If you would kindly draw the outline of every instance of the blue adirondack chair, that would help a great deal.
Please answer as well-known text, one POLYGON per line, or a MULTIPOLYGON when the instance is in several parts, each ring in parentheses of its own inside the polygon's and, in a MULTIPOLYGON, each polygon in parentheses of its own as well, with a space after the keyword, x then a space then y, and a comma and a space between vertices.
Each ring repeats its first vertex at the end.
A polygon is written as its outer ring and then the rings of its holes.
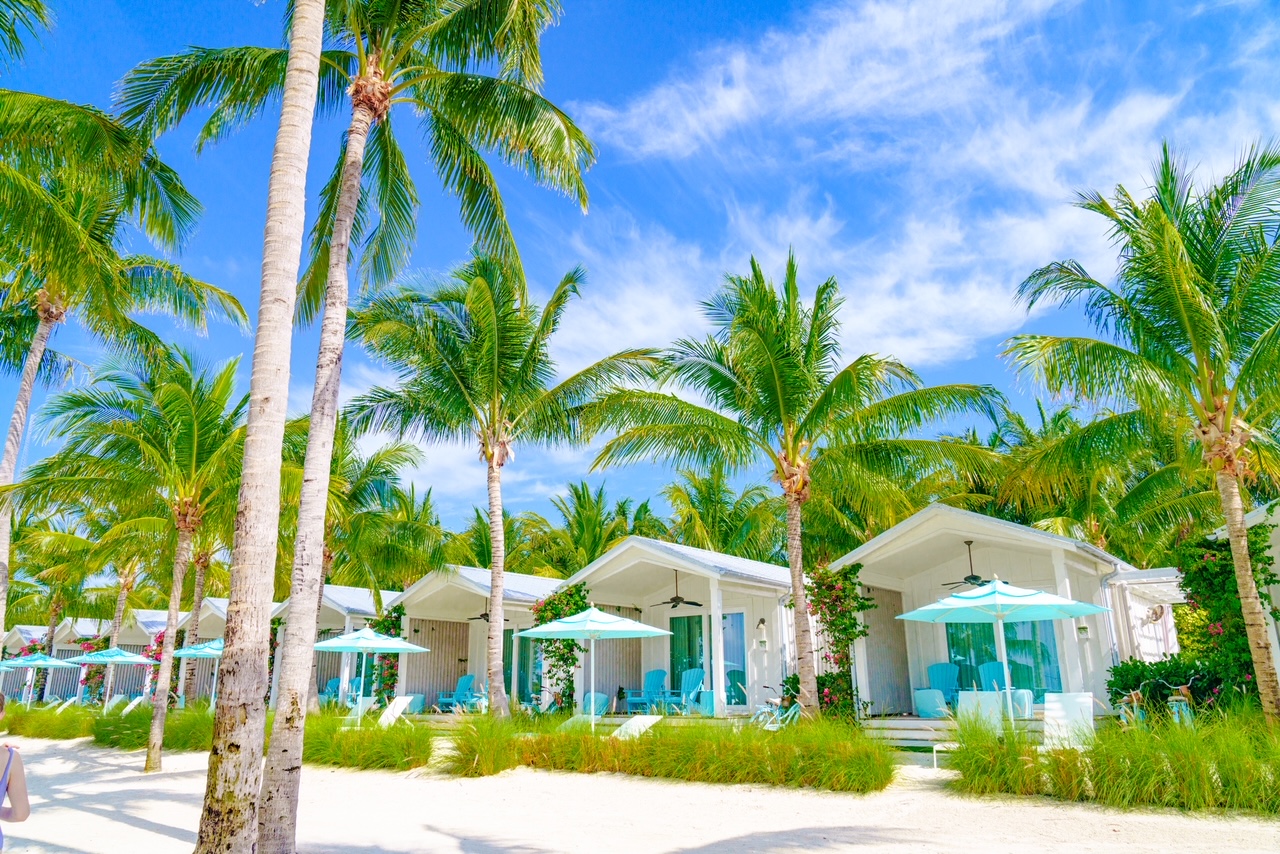
POLYGON ((450 692, 439 692, 436 705, 443 712, 453 711, 458 708, 463 707, 472 700, 475 677, 472 673, 460 676, 454 690, 450 692))
POLYGON ((334 677, 327 682, 324 690, 319 695, 319 699, 321 703, 336 703, 338 696, 341 681, 339 677, 334 677))
POLYGON ((929 687, 942 693, 945 701, 948 705, 954 705, 959 687, 960 668, 955 664, 943 662, 930 665, 927 670, 929 687))
POLYGON ((706 672, 701 668, 690 668, 681 675, 680 690, 669 695, 668 704, 677 711, 685 715, 692 715, 699 711, 699 694, 703 687, 706 672))
POLYGON ((734 706, 747 706, 746 676, 743 670, 735 668, 726 671, 726 704, 734 706))
POLYGON ((583 701, 583 705, 582 714, 594 717, 599 717, 607 713, 609 709, 609 699, 607 695, 603 693, 597 692, 586 694, 583 701))
POLYGON ((979 680, 979 691, 1002 691, 1006 688, 1002 664, 998 662, 987 662, 978 666, 979 680))
POLYGON ((626 691, 627 711, 631 714, 643 713, 663 704, 666 693, 667 672, 662 669, 655 669, 647 672, 644 678, 643 687, 640 691, 630 690, 626 691))

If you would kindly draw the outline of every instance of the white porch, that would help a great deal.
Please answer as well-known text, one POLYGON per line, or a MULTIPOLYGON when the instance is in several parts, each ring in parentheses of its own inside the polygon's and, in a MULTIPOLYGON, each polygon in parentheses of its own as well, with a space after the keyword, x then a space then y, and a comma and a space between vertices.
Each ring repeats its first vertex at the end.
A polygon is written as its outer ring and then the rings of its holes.
MULTIPOLYGON (((915 623, 895 619, 899 614, 928 604, 965 587, 945 587, 970 575, 968 542, 972 543, 972 572, 987 581, 995 577, 1014 585, 1049 592, 1063 597, 1106 606, 1102 583, 1116 570, 1133 568, 1092 546, 1027 527, 942 505, 932 505, 833 563, 833 567, 862 563, 859 578, 879 607, 865 614, 868 636, 855 643, 855 680, 861 700, 871 702, 871 715, 915 714, 914 691, 930 687, 928 672, 930 665, 949 662, 960 667, 960 688, 976 687, 978 666, 994 659, 994 632, 989 626, 915 623)), ((1043 623, 1009 624, 1005 637, 1012 637, 1010 653, 1013 687, 1031 688, 1038 704, 1046 692, 1091 693, 1103 705, 1107 698, 1105 684, 1117 638, 1109 613, 1043 623)))
POLYGON ((672 637, 601 641, 596 644, 596 662, 583 661, 575 680, 579 703, 590 682, 590 667, 596 667, 595 690, 613 698, 619 689, 641 690, 645 673, 652 670, 667 671, 667 689, 678 690, 684 670, 701 667, 705 674, 703 689, 711 695, 702 703, 718 717, 745 712, 780 693, 791 628, 791 611, 786 605, 791 590, 787 568, 640 537, 629 538, 563 583, 586 583, 589 599, 600 608, 673 632, 672 637), (670 601, 676 594, 677 581, 682 602, 674 607, 670 601))

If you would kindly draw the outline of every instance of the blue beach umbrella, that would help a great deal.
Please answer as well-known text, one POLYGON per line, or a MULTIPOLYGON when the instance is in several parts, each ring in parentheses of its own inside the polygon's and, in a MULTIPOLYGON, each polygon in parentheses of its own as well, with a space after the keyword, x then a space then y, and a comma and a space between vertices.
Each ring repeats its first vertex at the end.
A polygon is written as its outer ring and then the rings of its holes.
MULTIPOLYGON (((175 658, 210 659, 220 659, 223 654, 224 644, 223 639, 219 638, 179 649, 174 652, 175 658)), ((213 711, 216 700, 218 670, 215 666, 214 670, 209 710, 213 711)))
MULTIPOLYGON (((670 635, 669 631, 601 611, 593 606, 578 614, 518 632, 518 636, 536 639, 567 639, 588 641, 591 660, 590 693, 595 693, 595 671, 594 644, 597 639, 649 638, 670 635)), ((591 715, 592 732, 595 727, 595 716, 591 715)))
MULTIPOLYGON (((153 666, 159 663, 154 660, 138 654, 117 647, 113 647, 84 654, 67 659, 66 662, 84 667, 95 665, 104 665, 114 669, 115 665, 126 665, 153 666)), ((109 698, 104 695, 103 700, 104 706, 109 698)), ((77 697, 77 703, 81 700, 78 692, 77 697)))
MULTIPOLYGON (((426 653, 430 650, 396 637, 381 634, 368 627, 317 643, 313 647, 318 651, 359 653, 361 657, 360 672, 364 673, 368 654, 426 653)), ((364 681, 362 681, 361 694, 364 695, 364 681)), ((361 703, 357 699, 357 708, 361 703)))
POLYGON ((26 706, 31 704, 34 685, 34 678, 36 669, 49 669, 70 668, 77 669, 79 665, 49 656, 43 653, 34 653, 29 655, 7 660, 3 663, 8 669, 30 669, 32 673, 28 674, 27 685, 24 690, 26 706))
POLYGON ((952 595, 897 617, 903 620, 932 623, 981 623, 994 624, 997 655, 1003 670, 1007 711, 1012 719, 1011 684, 1003 626, 1006 621, 1016 622, 1069 619, 1105 612, 1107 608, 1064 598, 1045 592, 1017 587, 996 579, 974 589, 952 595))

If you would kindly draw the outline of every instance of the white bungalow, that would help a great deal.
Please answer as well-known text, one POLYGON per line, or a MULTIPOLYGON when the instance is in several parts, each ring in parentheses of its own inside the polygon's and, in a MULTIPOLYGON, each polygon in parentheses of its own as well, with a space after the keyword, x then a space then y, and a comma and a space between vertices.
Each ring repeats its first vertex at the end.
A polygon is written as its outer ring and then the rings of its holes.
MULTIPOLYGON (((318 616, 318 640, 323 640, 363 628, 380 611, 369 588, 325 584, 318 616)), ((340 699, 345 701, 346 687, 349 680, 355 678, 352 654, 321 652, 316 654, 316 666, 317 692, 323 691, 331 679, 338 678, 341 683, 340 699)), ((284 629, 282 624, 277 634, 277 658, 272 670, 273 675, 270 705, 274 708, 278 687, 279 659, 284 629)), ((290 598, 274 607, 271 617, 288 616, 290 598)), ((384 609, 399 595, 399 591, 381 591, 381 604, 384 609)))
MULTIPOLYGON (((712 692, 710 707, 717 716, 747 711, 780 691, 785 662, 795 657, 790 651, 791 621, 789 572, 788 568, 641 537, 630 537, 564 582, 565 586, 581 582, 587 586, 589 599, 598 607, 672 632, 671 637, 602 641, 596 644, 596 690, 612 697, 619 688, 640 690, 645 672, 666 670, 669 689, 679 689, 681 676, 689 668, 700 668, 705 672, 704 690, 712 692)), ((579 701, 588 683, 585 673, 575 679, 579 701)))
MULTIPOLYGON (((386 604, 387 608, 398 604, 405 607, 403 634, 408 641, 430 649, 430 653, 401 656, 397 694, 422 696, 427 708, 437 705, 440 691, 453 691, 462 675, 473 674, 477 692, 486 682, 489 595, 491 591, 489 570, 451 565, 446 570, 428 574, 386 604)), ((533 702, 538 669, 530 639, 513 643, 513 632, 533 626, 532 608, 536 602, 548 596, 563 582, 559 579, 513 573, 504 574, 504 660, 507 690, 521 702, 533 702)))
MULTIPOLYGON (((16 657, 21 649, 32 643, 43 642, 47 633, 47 626, 27 625, 14 625, 4 636, 3 643, 5 657, 16 657)), ((0 689, 7 696, 14 696, 23 692, 26 676, 25 671, 10 671, 0 675, 0 689)))
POLYGON ((871 703, 872 715, 912 714, 915 690, 929 687, 928 667, 948 661, 961 667, 960 687, 977 682, 976 667, 994 659, 994 634, 991 625, 913 623, 894 618, 964 588, 965 576, 998 577, 1007 583, 1109 607, 1111 612, 1070 620, 1006 624, 1013 686, 1032 689, 1038 704, 1046 692, 1088 692, 1105 705, 1107 670, 1117 661, 1131 657, 1156 657, 1177 650, 1168 603, 1181 601, 1174 570, 1141 571, 1090 544, 975 513, 935 503, 832 563, 835 568, 861 563, 860 579, 878 606, 864 615, 869 634, 855 644, 855 680, 861 700, 871 703), (1136 628, 1130 615, 1147 624, 1136 628))

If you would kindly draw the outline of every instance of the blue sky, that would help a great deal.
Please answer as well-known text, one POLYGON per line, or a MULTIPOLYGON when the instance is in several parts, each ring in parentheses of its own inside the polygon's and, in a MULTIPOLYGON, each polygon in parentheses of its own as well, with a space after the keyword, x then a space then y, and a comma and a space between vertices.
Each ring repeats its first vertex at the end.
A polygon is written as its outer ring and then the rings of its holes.
MULTIPOLYGON (((1024 275, 1048 261, 1074 256, 1101 278, 1114 270, 1114 258, 1099 222, 1069 205, 1076 189, 1126 186, 1137 193, 1164 137, 1208 176, 1227 170, 1245 144, 1277 133, 1280 29, 1273 4, 1244 2, 801 2, 642 3, 617 0, 565 0, 565 16, 543 39, 547 94, 570 111, 600 145, 600 163, 589 173, 590 213, 503 170, 499 177, 534 290, 544 293, 569 267, 584 264, 590 281, 569 313, 555 353, 566 371, 627 345, 658 345, 704 330, 697 307, 727 271, 742 271, 753 253, 775 274, 794 246, 806 289, 834 274, 843 288, 845 354, 892 353, 919 370, 929 382, 993 382, 1026 407, 1031 393, 998 358, 1002 340, 1018 331, 1078 331, 1078 316, 1049 311, 1029 317, 1010 297, 1024 275)), ((107 107, 116 81, 136 63, 192 45, 280 44, 282 0, 157 3, 151 0, 62 1, 57 25, 0 84, 107 107)), ((179 258, 191 273, 232 290, 254 313, 274 114, 196 159, 193 124, 161 140, 161 150, 207 208, 198 232, 179 258)), ((525 448, 505 474, 508 507, 548 512, 548 498, 587 473, 593 451, 525 448)), ((408 145, 423 203, 414 267, 444 271, 465 256, 469 241, 414 142, 408 145)), ((483 471, 472 448, 428 446, 413 479, 433 489, 445 522, 458 525, 484 497, 483 471)), ((654 465, 603 474, 613 496, 653 497, 670 476, 654 465)), ((211 361, 249 353, 251 337, 216 325, 204 339, 170 330, 211 361)), ((294 339, 291 405, 298 412, 309 402, 315 330, 299 330, 294 339)), ((310 187, 313 191, 332 167, 342 124, 330 119, 316 126, 310 187)), ((346 395, 387 378, 381 369, 353 347, 346 362, 346 395)), ((73 323, 57 332, 54 346, 92 365, 100 356, 73 323)), ((37 434, 28 440, 20 466, 48 451, 37 434)), ((409 114, 392 117, 403 140, 417 140, 409 114)), ((0 377, 0 404, 7 416, 16 384, 0 377)))

